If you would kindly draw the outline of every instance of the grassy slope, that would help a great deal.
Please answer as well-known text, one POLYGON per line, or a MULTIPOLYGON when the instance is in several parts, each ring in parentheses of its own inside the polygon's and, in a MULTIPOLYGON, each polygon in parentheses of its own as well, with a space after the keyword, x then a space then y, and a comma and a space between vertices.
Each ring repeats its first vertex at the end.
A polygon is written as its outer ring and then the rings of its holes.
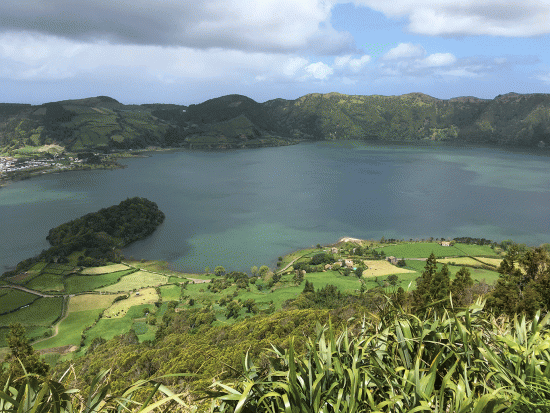
MULTIPOLYGON (((101 313, 105 316, 87 332, 86 347, 95 336, 107 338, 126 332, 132 327, 139 332, 140 340, 153 339, 156 327, 146 324, 143 309, 148 308, 154 318, 160 319, 169 301, 177 301, 180 308, 188 308, 189 299, 193 297, 196 309, 211 305, 220 324, 233 323, 234 319, 226 319, 226 307, 218 304, 220 298, 245 300, 254 299, 260 310, 280 309, 287 300, 296 298, 303 289, 303 285, 296 286, 293 281, 294 271, 287 271, 278 283, 269 289, 265 286, 265 282, 261 280, 245 289, 237 290, 235 285, 216 293, 208 289, 209 284, 191 282, 182 290, 181 284, 188 280, 184 277, 209 280, 216 276, 203 274, 182 274, 169 270, 166 263, 155 261, 133 262, 127 263, 123 268, 130 268, 121 272, 121 265, 107 266, 99 269, 83 271, 102 273, 95 275, 79 275, 72 272, 74 268, 69 265, 35 265, 31 271, 35 272, 31 281, 19 280, 30 285, 47 285, 50 289, 54 282, 61 282, 65 293, 92 291, 102 285, 99 289, 110 294, 105 295, 86 294, 74 297, 69 301, 67 318, 60 323, 58 336, 39 343, 39 348, 44 348, 79 344, 83 329, 93 324, 101 313), (139 291, 139 295, 132 293, 130 298, 111 304, 117 295, 110 293, 129 290, 139 291), (148 286, 159 285, 163 304, 157 309, 155 304, 160 299, 155 290, 148 286), (179 300, 183 292, 184 298, 179 300)), ((477 266, 469 269, 474 279, 492 283, 499 277, 497 272, 481 268, 483 264, 467 256, 471 254, 496 255, 489 247, 472 245, 458 244, 454 247, 442 247, 435 243, 405 243, 400 245, 377 246, 378 250, 401 257, 412 258, 425 258, 433 251, 440 256, 460 255, 464 258, 452 258, 447 261, 477 266)), ((21 321, 32 330, 34 336, 43 334, 60 314, 60 297, 39 299, 29 307, 7 316, 0 316, 0 324, 6 326, 9 321, 21 321)), ((383 274, 364 278, 367 288, 389 286, 385 282, 389 274, 394 273, 398 276, 397 285, 407 290, 415 287, 415 280, 424 269, 425 261, 406 259, 408 273, 398 273, 402 270, 379 260, 385 265, 383 274)), ((346 276, 334 271, 306 274, 305 279, 313 283, 317 290, 329 284, 337 286, 340 291, 352 293, 361 289, 361 281, 353 274, 346 276)), ((294 252, 282 258, 281 267, 297 258, 304 260, 322 251, 316 247, 294 252)), ((250 315, 243 306, 237 319, 243 319, 250 315)), ((448 265, 453 276, 459 269, 459 265, 448 265)), ((498 258, 478 258, 494 264, 498 258)), ((0 340, 6 330, 0 328, 0 340)))

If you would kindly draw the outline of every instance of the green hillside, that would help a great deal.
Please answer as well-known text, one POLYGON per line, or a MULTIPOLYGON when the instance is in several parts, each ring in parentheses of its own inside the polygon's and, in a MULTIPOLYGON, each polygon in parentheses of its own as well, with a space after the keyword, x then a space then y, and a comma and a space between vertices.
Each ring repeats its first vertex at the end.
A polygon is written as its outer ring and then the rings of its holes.
POLYGON ((334 140, 349 139, 395 141, 417 141, 424 140, 536 147, 550 146, 550 94, 505 94, 491 100, 465 97, 442 100, 419 93, 396 96, 327 94, 309 94, 294 100, 277 99, 260 103, 242 95, 230 95, 187 106, 168 104, 125 105, 111 98, 103 96, 49 103, 37 106, 21 104, 0 104, 0 153, 16 154, 31 147, 53 144, 58 144, 70 151, 138 149, 152 147, 179 147, 201 149, 237 148, 285 145, 301 140, 334 140))

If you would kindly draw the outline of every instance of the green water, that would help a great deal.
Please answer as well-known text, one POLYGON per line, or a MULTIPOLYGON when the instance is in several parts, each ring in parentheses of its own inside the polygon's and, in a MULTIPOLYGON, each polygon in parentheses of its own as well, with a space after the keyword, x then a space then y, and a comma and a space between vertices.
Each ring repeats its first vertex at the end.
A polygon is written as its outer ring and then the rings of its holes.
POLYGON ((155 201, 166 214, 166 221, 152 236, 127 248, 125 254, 136 258, 163 259, 170 261, 176 269, 201 271, 207 266, 223 265, 228 269, 249 270, 252 265, 273 265, 277 257, 298 248, 333 242, 344 236, 363 238, 414 238, 470 236, 501 240, 509 238, 532 245, 550 241, 548 210, 550 203, 550 158, 539 154, 483 148, 385 146, 354 142, 338 143, 323 142, 285 147, 223 152, 197 152, 189 151, 153 154, 150 158, 123 160, 127 167, 121 170, 72 172, 45 176, 12 184, 0 190, 0 270, 14 266, 20 260, 35 255, 48 246, 45 238, 50 228, 89 212, 115 204, 128 197, 142 196, 155 201))

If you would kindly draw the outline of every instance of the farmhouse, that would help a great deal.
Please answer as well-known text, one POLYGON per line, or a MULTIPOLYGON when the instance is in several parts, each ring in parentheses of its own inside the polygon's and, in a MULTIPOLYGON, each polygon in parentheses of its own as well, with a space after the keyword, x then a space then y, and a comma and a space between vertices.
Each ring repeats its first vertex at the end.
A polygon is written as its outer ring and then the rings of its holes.
POLYGON ((345 262, 345 266, 349 268, 352 268, 354 265, 353 260, 346 259, 345 262))
POLYGON ((393 265, 397 265, 398 261, 398 259, 394 256, 389 256, 385 259, 393 265))
POLYGON ((441 244, 441 246, 445 247, 449 247, 451 246, 451 242, 449 241, 442 241, 441 244))

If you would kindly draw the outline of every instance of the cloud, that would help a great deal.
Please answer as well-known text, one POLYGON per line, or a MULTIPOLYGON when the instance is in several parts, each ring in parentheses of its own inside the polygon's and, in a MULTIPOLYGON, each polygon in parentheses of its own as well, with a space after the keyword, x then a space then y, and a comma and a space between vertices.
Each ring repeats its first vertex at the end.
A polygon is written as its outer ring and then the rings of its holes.
POLYGON ((325 80, 335 72, 331 67, 326 64, 322 62, 318 62, 309 65, 305 68, 306 72, 310 74, 313 78, 321 80, 325 80))
POLYGON ((38 33, 66 39, 88 42, 106 41, 113 44, 180 46, 199 49, 222 48, 254 52, 263 51, 286 53, 301 51, 329 55, 354 50, 354 40, 348 32, 335 30, 330 24, 332 3, 328 1, 308 0, 245 0, 241 1, 219 0, 198 0, 192 1, 170 0, 141 0, 129 1, 93 0, 81 1, 59 0, 5 0, 0 3, 0 32, 19 32, 38 33))
POLYGON ((386 60, 391 60, 409 58, 416 58, 424 56, 426 54, 426 50, 420 45, 414 45, 411 43, 400 43, 397 47, 393 48, 385 54, 382 58, 386 60))
POLYGON ((352 55, 346 55, 335 58, 334 62, 334 66, 338 68, 351 71, 353 73, 358 73, 371 61, 371 57, 367 55, 364 55, 358 58, 353 58, 352 55))
POLYGON ((546 0, 490 0, 482 2, 475 0, 395 0, 391 1, 367 0, 356 0, 356 4, 366 6, 383 13, 388 17, 397 18, 408 18, 408 28, 412 33, 436 36, 444 35, 449 36, 484 35, 510 37, 525 37, 541 35, 550 33, 550 2, 546 0))
POLYGON ((456 57, 450 53, 437 53, 430 55, 423 59, 418 62, 421 66, 433 67, 450 65, 456 62, 456 57))

